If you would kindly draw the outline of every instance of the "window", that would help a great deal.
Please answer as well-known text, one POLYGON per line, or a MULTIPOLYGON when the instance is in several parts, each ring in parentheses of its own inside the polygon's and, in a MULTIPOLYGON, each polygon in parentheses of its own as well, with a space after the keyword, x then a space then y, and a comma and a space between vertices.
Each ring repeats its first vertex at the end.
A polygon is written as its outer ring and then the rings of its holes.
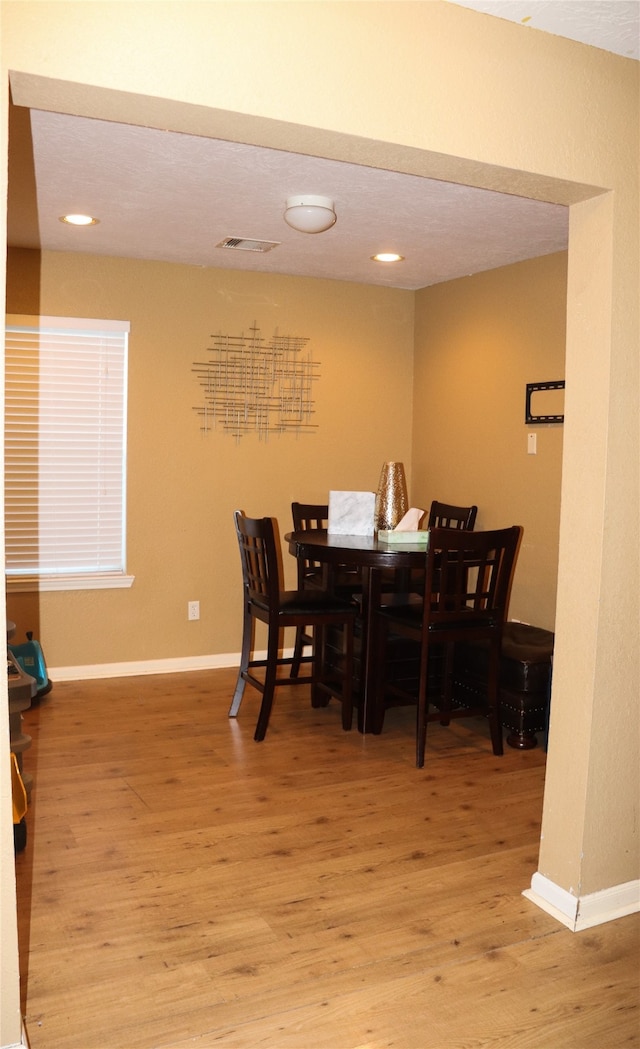
POLYGON ((130 586, 134 579, 126 575, 126 427, 128 322, 62 318, 8 316, 6 330, 5 491, 6 568, 8 590, 59 590, 130 586))

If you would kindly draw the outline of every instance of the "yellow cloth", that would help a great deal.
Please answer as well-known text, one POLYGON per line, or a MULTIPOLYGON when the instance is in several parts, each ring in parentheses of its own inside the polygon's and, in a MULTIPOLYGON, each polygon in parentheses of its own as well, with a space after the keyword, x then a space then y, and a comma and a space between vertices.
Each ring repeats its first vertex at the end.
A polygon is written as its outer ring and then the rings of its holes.
POLYGON ((12 766, 11 764, 12 784, 13 812, 13 823, 18 825, 25 815, 27 810, 27 796, 18 765, 16 755, 11 751, 12 766))

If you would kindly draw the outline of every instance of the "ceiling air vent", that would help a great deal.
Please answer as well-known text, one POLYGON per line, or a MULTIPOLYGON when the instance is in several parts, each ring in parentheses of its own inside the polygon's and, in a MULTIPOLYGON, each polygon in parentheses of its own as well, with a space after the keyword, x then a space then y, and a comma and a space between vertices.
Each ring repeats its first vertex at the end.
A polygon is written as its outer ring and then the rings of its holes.
POLYGON ((215 246, 218 248, 265 253, 278 246, 280 242, 275 242, 241 238, 239 237, 228 237, 215 246))

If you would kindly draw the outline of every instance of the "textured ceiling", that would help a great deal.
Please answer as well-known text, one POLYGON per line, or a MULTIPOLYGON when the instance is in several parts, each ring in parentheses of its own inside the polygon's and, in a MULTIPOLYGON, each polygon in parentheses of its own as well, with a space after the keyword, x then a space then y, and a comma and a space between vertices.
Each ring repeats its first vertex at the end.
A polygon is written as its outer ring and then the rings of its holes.
POLYGON ((568 209, 558 205, 331 160, 174 133, 33 110, 31 118, 38 206, 38 228, 29 235, 9 216, 9 238, 12 245, 160 260, 197 265, 323 277, 413 289, 567 248, 568 209), (302 192, 316 192, 334 198, 338 221, 332 229, 316 236, 289 229, 282 217, 287 196, 302 192), (278 242, 268 254, 218 248, 227 236, 278 242), (99 225, 82 229, 66 226, 58 218, 69 211, 86 211, 100 219, 99 225), (371 255, 383 250, 400 252, 406 261, 393 266, 371 262, 371 255))
MULTIPOLYGON (((531 199, 305 155, 61 114, 11 107, 8 234, 9 245, 147 259, 195 265, 325 278, 414 289, 565 249, 568 241, 568 208, 531 199), (339 221, 325 233, 310 236, 290 229, 282 218, 287 196, 304 192, 333 197, 339 221), (277 246, 265 254, 216 247, 226 237, 273 241, 277 246), (80 229, 62 225, 58 217, 70 211, 86 211, 101 220, 95 227, 80 229), (406 260, 396 265, 373 263, 370 256, 379 251, 398 251, 406 260)), ((555 33, 625 54, 638 42, 639 0, 581 3, 576 0, 501 0, 491 3, 450 0, 475 9, 555 33)))
POLYGON ((640 0, 449 0, 459 5, 521 24, 525 27, 537 29, 568 38, 636 60, 640 59, 640 0))

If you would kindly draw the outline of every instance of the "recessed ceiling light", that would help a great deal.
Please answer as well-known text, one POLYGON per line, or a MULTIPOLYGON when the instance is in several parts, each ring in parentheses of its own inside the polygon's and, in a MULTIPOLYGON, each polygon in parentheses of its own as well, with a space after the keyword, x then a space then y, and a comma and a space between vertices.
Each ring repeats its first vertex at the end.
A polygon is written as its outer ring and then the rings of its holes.
POLYGON ((91 216, 82 214, 66 214, 68 215, 61 216, 59 220, 64 223, 79 226, 86 226, 98 224, 99 220, 91 216))
POLYGON ((382 262, 386 262, 386 263, 403 261, 404 257, 396 253, 386 252, 382 252, 384 253, 379 253, 371 257, 372 261, 382 262))

